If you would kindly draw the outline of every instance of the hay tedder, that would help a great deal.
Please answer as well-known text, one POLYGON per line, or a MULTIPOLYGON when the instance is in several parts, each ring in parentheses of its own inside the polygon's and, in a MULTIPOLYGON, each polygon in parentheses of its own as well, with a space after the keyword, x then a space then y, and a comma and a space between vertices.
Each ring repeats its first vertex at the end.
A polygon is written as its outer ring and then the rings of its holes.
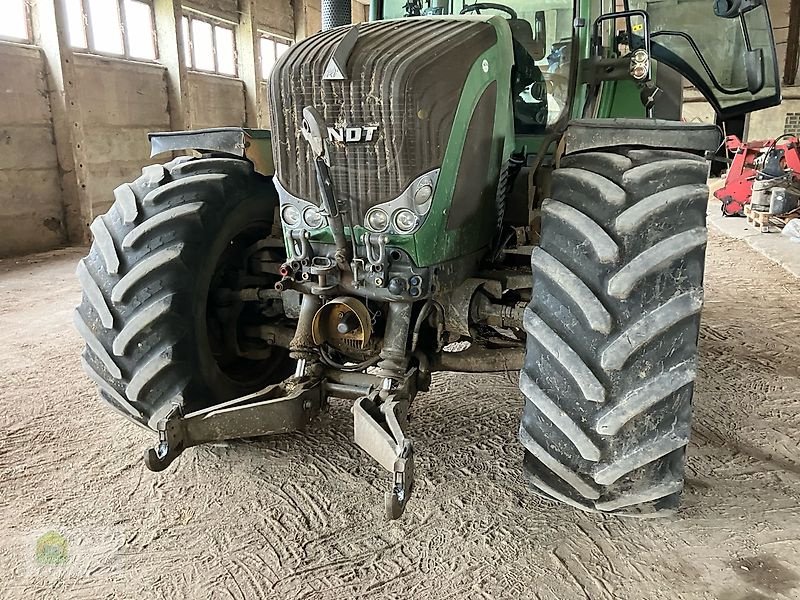
POLYGON ((800 201, 800 140, 792 135, 785 135, 776 139, 755 141, 744 143, 736 136, 729 136, 725 141, 726 150, 733 155, 726 177, 724 186, 714 192, 714 196, 722 202, 722 211, 725 216, 741 216, 754 212, 769 215, 781 215, 796 210, 800 201))

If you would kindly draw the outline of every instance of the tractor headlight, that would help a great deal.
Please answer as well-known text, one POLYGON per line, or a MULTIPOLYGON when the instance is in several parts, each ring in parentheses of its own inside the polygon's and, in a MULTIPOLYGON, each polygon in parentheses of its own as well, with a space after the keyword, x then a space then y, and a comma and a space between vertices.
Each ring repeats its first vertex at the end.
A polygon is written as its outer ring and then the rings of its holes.
POLYGON ((388 214, 383 210, 379 208, 374 208, 369 211, 366 219, 368 228, 377 233, 382 233, 387 229, 389 222, 388 214))
POLYGON ((435 192, 440 170, 437 168, 417 176, 396 198, 374 205, 365 212, 363 226, 371 232, 404 235, 413 234, 422 227, 425 220, 433 208, 435 192))
POLYGON ((417 206, 421 206, 427 203, 430 199, 433 193, 433 188, 432 184, 429 180, 425 180, 416 191, 414 195, 414 202, 417 206))
POLYGON ((642 80, 647 78, 650 70, 650 62, 649 57, 646 51, 642 49, 638 49, 631 55, 630 72, 633 78, 637 80, 642 80))
POLYGON ((395 212, 393 216, 393 223, 396 230, 401 233, 408 233, 412 231, 416 228, 418 221, 417 215, 411 210, 406 208, 402 208, 395 212))
POLYGON ((315 207, 307 207, 303 213, 303 220, 306 226, 311 229, 320 229, 324 224, 325 220, 319 209, 315 207))
POLYGON ((294 227, 298 225, 301 217, 299 209, 295 206, 291 204, 286 204, 281 212, 282 219, 287 226, 294 227))

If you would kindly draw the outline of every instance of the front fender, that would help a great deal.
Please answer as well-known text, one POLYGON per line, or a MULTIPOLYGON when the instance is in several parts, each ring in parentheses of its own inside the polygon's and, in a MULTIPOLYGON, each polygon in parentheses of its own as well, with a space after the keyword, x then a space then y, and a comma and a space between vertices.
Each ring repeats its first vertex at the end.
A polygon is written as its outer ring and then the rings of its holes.
POLYGON ((200 152, 216 152, 246 158, 253 163, 255 171, 266 176, 274 176, 275 170, 272 149, 271 134, 270 130, 233 127, 225 127, 173 132, 155 132, 148 135, 151 146, 151 158, 164 153, 190 150, 200 152))

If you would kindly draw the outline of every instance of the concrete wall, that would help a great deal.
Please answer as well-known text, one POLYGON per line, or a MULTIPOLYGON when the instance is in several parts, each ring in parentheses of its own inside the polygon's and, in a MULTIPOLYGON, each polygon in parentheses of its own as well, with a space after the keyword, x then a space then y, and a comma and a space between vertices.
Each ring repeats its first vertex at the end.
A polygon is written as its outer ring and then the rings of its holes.
POLYGON ((84 167, 86 171, 86 184, 94 216, 107 211, 113 201, 113 191, 120 183, 134 179, 143 165, 150 164, 147 132, 169 130, 165 68, 160 66, 115 59, 108 59, 85 55, 75 55, 77 97, 84 148, 84 167))
POLYGON ((261 94, 265 104, 263 105, 266 107, 265 111, 263 115, 263 128, 270 128, 269 103, 269 90, 267 82, 261 81, 259 84, 259 93, 261 94))
POLYGON ((12 44, 0 44, 0 256, 24 253, 57 246, 65 242, 59 173, 44 71, 44 61, 39 49, 12 44))
POLYGON ((785 62, 788 39, 790 0, 769 0, 769 9, 776 47, 776 51, 779 65, 782 73, 785 62))
POLYGON ((715 123, 716 118, 716 114, 710 104, 706 102, 701 94, 694 87, 685 87, 683 96, 682 119, 688 122, 715 123))
POLYGON ((238 11, 238 0, 182 0, 182 5, 222 19, 236 22, 238 11))
POLYGON ((750 115, 747 130, 747 139, 752 140, 774 138, 786 132, 785 127, 787 113, 800 113, 800 85, 784 89, 784 99, 780 106, 755 112, 750 115))
POLYGON ((230 126, 241 126, 245 124, 245 107, 244 88, 241 80, 221 76, 198 73, 189 73, 188 77, 191 120, 192 128, 200 128, 230 126))
MULTIPOLYGON (((256 5, 256 19, 260 29, 292 38, 295 38, 294 11, 292 0, 259 0, 256 5)), ((238 22, 238 0, 183 0, 182 5, 195 10, 233 22, 238 22)), ((317 10, 319 7, 319 2, 317 2, 317 10)))
MULTIPOLYGON (((296 4, 296 15, 300 14, 303 21, 304 38, 311 35, 321 30, 321 3, 316 0, 293 0, 296 4)), ((296 29, 299 29, 300 24, 296 22, 296 29)))
POLYGON ((367 21, 369 17, 369 5, 361 2, 357 0, 351 0, 351 19, 353 23, 359 23, 367 21))
MULTIPOLYGON (((93 215, 101 214, 107 211, 113 201, 113 191, 119 184, 136 178, 142 167, 156 161, 149 158, 149 145, 147 136, 148 132, 170 130, 165 69, 161 66, 85 55, 76 55, 77 90, 85 152, 86 183, 93 215)), ((243 126, 245 117, 244 89, 240 79, 191 72, 188 76, 191 128, 201 128, 223 126, 243 126)))
MULTIPOLYGON (((800 113, 800 86, 783 87, 783 100, 779 106, 753 112, 749 115, 745 131, 745 140, 751 140, 772 139, 787 132, 785 127, 787 113, 800 113)), ((682 113, 682 118, 686 121, 710 123, 715 123, 715 114, 712 108, 696 90, 686 90, 682 113)))
POLYGON ((291 0, 272 0, 269 2, 259 2, 256 6, 256 19, 260 29, 271 32, 284 35, 290 38, 295 38, 294 9, 291 0))
MULTIPOLYGON (((106 212, 113 201, 113 190, 121 183, 135 179, 143 166, 160 159, 149 159, 148 132, 170 130, 169 71, 166 65, 125 60, 68 52, 69 82, 64 76, 64 84, 70 90, 65 127, 70 135, 75 157, 75 172, 61 173, 55 146, 53 117, 48 98, 65 98, 57 91, 49 90, 45 67, 47 60, 38 47, 0 42, 0 257, 50 249, 68 242, 65 230, 63 176, 68 181, 78 179, 78 192, 82 197, 79 219, 85 228, 96 215, 106 212)), ((192 128, 245 125, 247 115, 245 82, 241 79, 190 72, 185 76, 185 91, 181 97, 188 125, 192 128)), ((295 9, 292 0, 258 1, 254 7, 254 30, 264 31, 295 38, 295 9)), ((185 0, 183 5, 233 23, 241 22, 239 0, 185 0)), ((319 30, 319 0, 308 0, 309 28, 319 30)), ((256 88, 262 99, 266 97, 266 85, 256 78, 256 88)))

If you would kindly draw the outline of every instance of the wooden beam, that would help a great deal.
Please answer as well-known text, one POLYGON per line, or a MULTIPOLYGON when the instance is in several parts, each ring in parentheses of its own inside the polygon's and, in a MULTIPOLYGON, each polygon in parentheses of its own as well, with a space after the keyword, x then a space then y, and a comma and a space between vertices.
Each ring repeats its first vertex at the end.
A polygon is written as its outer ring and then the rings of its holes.
POLYGON ((166 67, 167 73, 168 106, 170 121, 170 126, 173 131, 183 130, 192 128, 192 118, 189 99, 187 68, 183 52, 184 47, 182 21, 182 12, 180 0, 154 0, 153 5, 159 63, 166 67))
POLYGON ((256 14, 256 0, 239 0, 239 22, 236 28, 236 39, 238 66, 238 76, 244 82, 245 112, 246 117, 244 125, 256 128, 266 126, 267 122, 265 99, 261 91, 261 68, 260 45, 256 14))
POLYGON ((800 0, 791 0, 789 11, 789 23, 787 39, 787 45, 783 81, 784 85, 795 85, 798 69, 800 65, 800 0))
POLYGON ((31 20, 34 43, 42 49, 45 62, 48 92, 63 200, 65 231, 68 243, 84 244, 89 242, 89 226, 93 218, 91 203, 86 187, 85 148, 83 129, 76 86, 77 79, 73 53, 67 36, 68 28, 65 7, 62 0, 34 0, 31 5, 31 20))

